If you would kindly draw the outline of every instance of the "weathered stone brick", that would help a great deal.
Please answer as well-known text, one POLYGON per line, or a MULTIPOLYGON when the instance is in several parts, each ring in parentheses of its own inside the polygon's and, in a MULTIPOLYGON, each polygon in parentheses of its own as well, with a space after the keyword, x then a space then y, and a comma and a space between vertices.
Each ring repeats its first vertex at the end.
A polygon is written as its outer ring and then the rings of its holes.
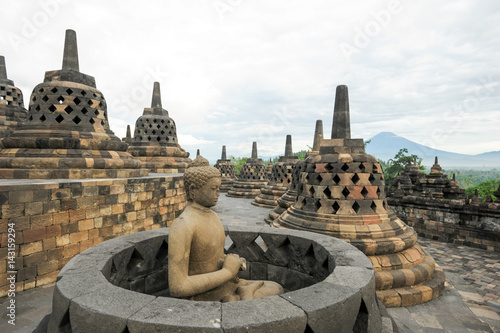
POLYGON ((61 234, 61 225, 52 225, 46 227, 46 237, 48 238, 59 237, 61 234))
POLYGON ((40 276, 39 275, 36 279, 36 287, 37 287, 49 284, 55 282, 58 274, 59 272, 59 270, 57 270, 57 271, 40 276))
POLYGON ((64 249, 63 247, 59 247, 48 251, 46 255, 47 261, 59 260, 59 259, 63 258, 63 253, 64 249))
POLYGON ((77 254, 79 253, 79 244, 72 244, 64 247, 63 253, 63 257, 66 258, 71 258, 77 254))
POLYGON ((70 244, 75 244, 82 241, 87 240, 88 240, 88 231, 82 231, 80 232, 72 233, 68 236, 70 236, 70 244))
POLYGON ((55 200, 62 199, 66 199, 71 197, 71 190, 68 188, 64 188, 60 189, 53 189, 52 192, 52 199, 55 200))
POLYGON ((38 227, 40 228, 30 229, 23 231, 24 242, 27 243, 31 243, 36 241, 45 239, 46 237, 46 228, 44 227, 38 227))
POLYGON ((86 212, 85 209, 79 209, 77 210, 73 210, 69 211, 70 219, 70 223, 77 222, 81 220, 84 220, 86 216, 86 212))
POLYGON ((1 208, 1 213, 2 218, 16 218, 24 215, 24 204, 20 203, 21 204, 12 204, 2 205, 1 208))
POLYGON ((56 243, 57 247, 61 247, 69 244, 70 242, 70 236, 69 234, 65 234, 60 237, 56 237, 56 243))
POLYGON ((124 204, 117 204, 112 206, 112 214, 117 214, 124 213, 125 209, 124 211, 124 204))
POLYGON ((53 224, 52 214, 45 214, 43 215, 39 215, 31 216, 30 220, 31 224, 32 229, 33 228, 45 226, 49 226, 53 224))
POLYGON ((32 202, 33 202, 33 191, 18 191, 14 190, 9 192, 9 204, 25 203, 32 202))
POLYGON ((41 202, 31 202, 25 204, 25 214, 26 216, 37 215, 43 214, 43 203, 41 202))
POLYGON ((99 237, 99 229, 92 229, 90 230, 89 231, 89 236, 88 234, 89 240, 91 240, 99 237))
POLYGON ((54 224, 65 224, 69 223, 69 212, 67 211, 62 211, 64 212, 54 213, 53 216, 53 220, 54 224))
POLYGON ((48 238, 43 240, 43 247, 44 251, 47 251, 55 248, 56 246, 56 238, 54 237, 52 238, 48 238))
POLYGON ((21 250, 20 254, 23 256, 26 256, 35 253, 43 251, 43 246, 42 241, 38 241, 33 243, 25 244, 21 245, 21 250))
POLYGON ((78 230, 80 231, 84 231, 89 230, 94 228, 94 220, 92 219, 85 219, 87 220, 82 220, 78 222, 78 230))
POLYGON ((93 246, 93 240, 91 239, 90 240, 82 241, 80 244, 79 242, 80 246, 80 253, 93 246))
POLYGON ((43 205, 43 213, 47 214, 48 213, 56 213, 61 211, 61 205, 60 200, 50 200, 52 201, 44 202, 43 205))

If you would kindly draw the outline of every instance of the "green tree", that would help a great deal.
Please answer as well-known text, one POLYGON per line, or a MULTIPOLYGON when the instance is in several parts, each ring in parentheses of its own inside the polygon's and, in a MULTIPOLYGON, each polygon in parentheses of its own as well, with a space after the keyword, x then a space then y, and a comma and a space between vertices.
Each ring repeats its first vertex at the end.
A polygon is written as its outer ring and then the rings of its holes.
POLYGON ((248 158, 246 157, 241 158, 239 157, 230 156, 231 162, 234 165, 235 169, 236 175, 239 176, 241 172, 243 166, 246 162, 248 158))
POLYGON ((408 164, 416 160, 420 170, 425 170, 425 167, 421 164, 423 159, 414 154, 409 155, 408 148, 402 148, 398 152, 393 159, 390 159, 386 162, 380 161, 383 169, 386 186, 391 187, 392 182, 399 172, 402 172, 408 164))
POLYGON ((497 190, 499 186, 500 182, 500 180, 490 179, 473 186, 469 186, 469 187, 465 189, 466 193, 470 196, 474 195, 476 188, 478 192, 478 195, 482 198, 483 202, 484 202, 489 195, 494 200, 498 199, 493 195, 493 192, 497 190))

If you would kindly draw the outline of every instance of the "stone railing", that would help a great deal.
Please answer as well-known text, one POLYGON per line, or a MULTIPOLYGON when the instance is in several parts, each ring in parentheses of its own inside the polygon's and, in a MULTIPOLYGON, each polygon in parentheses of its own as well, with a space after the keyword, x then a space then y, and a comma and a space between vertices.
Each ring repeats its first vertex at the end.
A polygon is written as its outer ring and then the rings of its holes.
POLYGON ((283 285, 286 292, 282 295, 228 303, 192 301, 168 297, 168 241, 169 227, 127 235, 101 243, 76 256, 61 270, 54 290, 53 309, 48 328, 48 332, 143 332, 156 331, 209 332, 255 331, 264 332, 381 332, 382 321, 375 293, 374 273, 370 262, 362 252, 342 241, 328 236, 299 231, 280 229, 225 226, 226 235, 226 252, 239 254, 247 259, 247 270, 240 273, 241 278, 273 280, 283 285))

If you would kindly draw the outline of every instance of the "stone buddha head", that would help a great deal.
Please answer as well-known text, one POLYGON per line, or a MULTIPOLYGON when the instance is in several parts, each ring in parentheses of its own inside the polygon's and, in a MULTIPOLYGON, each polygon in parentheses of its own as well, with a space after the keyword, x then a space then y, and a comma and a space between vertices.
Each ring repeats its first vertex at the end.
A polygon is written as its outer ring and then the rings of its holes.
POLYGON ((186 170, 184 175, 184 179, 188 202, 194 202, 208 208, 215 206, 218 200, 219 193, 221 182, 221 175, 219 170, 210 166, 208 161, 199 154, 186 170))

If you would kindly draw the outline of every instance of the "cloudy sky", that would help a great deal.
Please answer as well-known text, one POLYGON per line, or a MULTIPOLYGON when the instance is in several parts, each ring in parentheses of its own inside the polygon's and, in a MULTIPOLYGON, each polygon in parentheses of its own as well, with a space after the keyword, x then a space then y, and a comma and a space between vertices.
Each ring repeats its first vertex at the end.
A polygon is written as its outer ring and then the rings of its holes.
POLYGON ((260 157, 283 155, 286 134, 292 134, 294 152, 312 145, 315 120, 323 119, 326 137, 330 135, 335 88, 339 84, 349 85, 352 137, 368 139, 385 130, 434 148, 468 154, 500 150, 500 2, 496 0, 401 1, 285 1, 239 0, 138 1, 0 0, 0 54, 6 57, 8 75, 24 93, 25 104, 34 86, 43 81, 44 71, 61 68, 64 31, 69 28, 77 31, 81 72, 94 76, 107 101, 110 126, 118 137, 125 136, 126 124, 132 125, 150 103, 153 81, 161 82, 163 106, 176 122, 180 145, 194 155, 197 148, 212 162, 219 158, 222 145, 226 145, 228 155, 249 156, 252 141, 257 141, 260 157))

